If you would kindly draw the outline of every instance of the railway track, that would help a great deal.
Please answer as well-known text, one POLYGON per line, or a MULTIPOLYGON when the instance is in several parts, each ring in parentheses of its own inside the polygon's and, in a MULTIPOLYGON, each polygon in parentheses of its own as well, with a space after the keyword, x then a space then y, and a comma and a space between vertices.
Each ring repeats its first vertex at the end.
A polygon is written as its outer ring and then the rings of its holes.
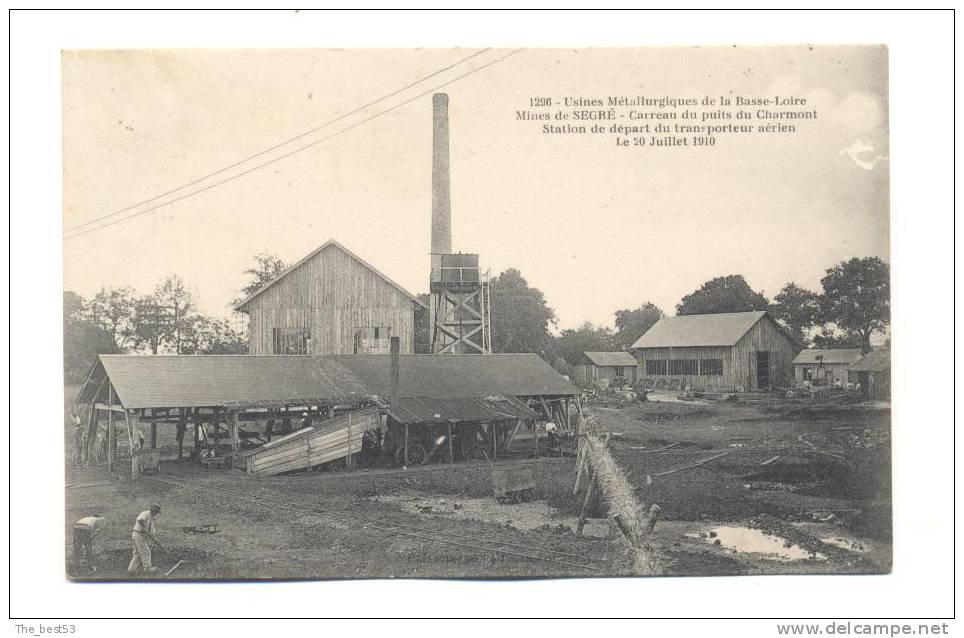
POLYGON ((353 524, 381 534, 408 538, 476 550, 482 553, 505 555, 547 564, 555 564, 599 574, 607 573, 605 559, 492 538, 422 527, 388 519, 371 518, 342 510, 328 510, 301 504, 295 505, 252 495, 241 491, 217 485, 168 477, 152 476, 151 480, 189 489, 198 488, 225 493, 237 499, 268 508, 281 509, 300 514, 310 513, 326 517, 335 522, 353 524))

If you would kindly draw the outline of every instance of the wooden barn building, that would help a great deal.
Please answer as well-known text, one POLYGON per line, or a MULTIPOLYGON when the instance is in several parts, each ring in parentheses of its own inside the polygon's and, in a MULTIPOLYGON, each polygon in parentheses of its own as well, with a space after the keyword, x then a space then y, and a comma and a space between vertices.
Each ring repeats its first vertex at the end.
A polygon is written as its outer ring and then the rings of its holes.
POLYGON ((796 353, 791 336, 764 311, 692 315, 662 318, 632 345, 632 351, 638 362, 640 378, 666 381, 683 388, 739 391, 764 390, 776 386, 786 387, 790 384, 792 372, 791 363, 796 353))
POLYGON ((883 400, 890 399, 891 391, 890 352, 889 348, 878 348, 869 352, 851 365, 848 371, 850 381, 855 384, 859 383, 861 391, 866 398, 883 400))
POLYGON ((798 386, 803 385, 808 382, 812 385, 818 386, 833 387, 837 385, 846 386, 848 382, 848 368, 863 356, 861 349, 841 349, 807 349, 800 351, 793 360, 794 378, 794 384, 798 386))
POLYGON ((415 352, 416 314, 427 309, 416 297, 336 241, 330 240, 292 266, 280 276, 238 304, 235 309, 248 315, 250 339, 249 355, 274 355, 384 354, 389 352, 390 337, 399 337, 403 355, 415 352))
POLYGON ((573 368, 573 376, 575 381, 584 385, 597 385, 603 378, 612 381, 624 381, 635 385, 637 378, 637 362, 633 355, 627 352, 584 352, 579 361, 573 368))

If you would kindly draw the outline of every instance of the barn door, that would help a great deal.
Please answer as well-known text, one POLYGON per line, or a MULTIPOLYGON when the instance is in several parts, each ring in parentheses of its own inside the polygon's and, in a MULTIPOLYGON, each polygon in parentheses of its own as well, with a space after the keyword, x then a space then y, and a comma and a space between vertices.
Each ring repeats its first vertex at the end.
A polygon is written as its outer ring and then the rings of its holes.
POLYGON ((762 389, 769 388, 771 383, 770 374, 770 353, 766 351, 760 352, 756 352, 757 362, 757 385, 758 389, 762 389))

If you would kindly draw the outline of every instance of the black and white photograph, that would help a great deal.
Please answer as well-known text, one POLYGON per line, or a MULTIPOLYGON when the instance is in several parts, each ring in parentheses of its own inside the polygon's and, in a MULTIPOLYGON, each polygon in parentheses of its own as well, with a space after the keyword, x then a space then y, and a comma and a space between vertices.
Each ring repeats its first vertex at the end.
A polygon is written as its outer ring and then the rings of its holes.
POLYGON ((502 578, 578 576, 887 573, 891 565, 889 251, 887 48, 883 46, 331 51, 64 51, 64 333, 68 572, 73 579, 314 579, 390 577, 502 578), (141 202, 109 213, 120 183, 141 202))
POLYGON ((9 565, 11 626, 17 635, 130 631, 136 618, 170 620, 144 631, 207 631, 187 620, 223 620, 222 633, 266 632, 239 619, 402 618, 613 618, 770 620, 732 635, 949 635, 945 612, 953 600, 954 467, 953 96, 943 60, 953 12, 266 10, 10 11, 9 565), (856 623, 890 617, 916 619, 905 626, 856 623))

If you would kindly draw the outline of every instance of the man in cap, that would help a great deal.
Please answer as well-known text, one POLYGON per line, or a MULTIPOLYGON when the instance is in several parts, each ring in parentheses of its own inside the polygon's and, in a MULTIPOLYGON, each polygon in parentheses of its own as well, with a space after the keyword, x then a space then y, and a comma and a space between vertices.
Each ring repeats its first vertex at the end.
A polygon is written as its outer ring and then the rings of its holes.
POLYGON ((154 536, 155 530, 155 520, 162 510, 158 504, 152 504, 149 510, 142 512, 136 517, 132 533, 133 555, 128 568, 128 574, 135 575, 142 572, 149 573, 155 573, 157 568, 152 565, 152 555, 149 540, 156 540, 154 536))
POLYGON ((73 526, 73 536, 74 552, 73 556, 75 568, 79 569, 82 559, 90 573, 95 572, 96 568, 93 563, 93 557, 94 553, 93 542, 96 537, 103 529, 106 521, 106 517, 96 514, 79 519, 73 526))

